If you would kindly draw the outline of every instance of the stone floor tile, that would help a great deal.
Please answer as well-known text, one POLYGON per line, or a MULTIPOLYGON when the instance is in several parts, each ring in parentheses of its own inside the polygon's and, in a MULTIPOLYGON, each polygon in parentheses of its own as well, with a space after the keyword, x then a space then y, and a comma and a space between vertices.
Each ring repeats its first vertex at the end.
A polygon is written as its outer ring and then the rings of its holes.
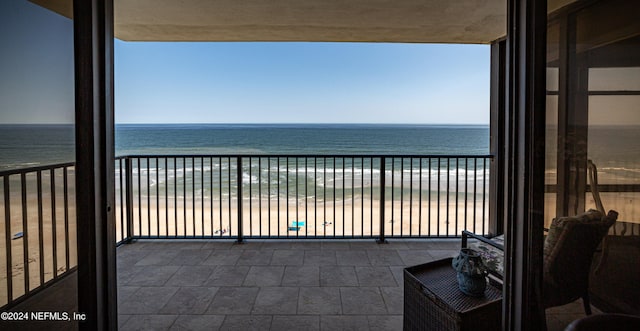
POLYGON ((257 295, 259 290, 257 287, 220 287, 216 293, 207 310, 206 314, 217 314, 221 315, 234 314, 250 314, 257 295))
POLYGON ((355 331, 366 330, 370 330, 369 328, 367 316, 357 315, 324 315, 320 317, 320 330, 323 331, 344 330, 355 331))
POLYGON ((358 279, 355 271, 355 267, 351 266, 320 266, 320 286, 358 286, 358 279))
POLYGON ((284 330, 285 331, 303 330, 308 331, 315 331, 320 330, 320 319, 318 315, 274 315, 271 326, 271 330, 276 331, 284 330))
POLYGON ((201 314, 205 312, 213 299, 218 289, 217 287, 181 287, 168 301, 160 310, 160 313, 173 314, 201 314))
MULTIPOLYGON (((586 315, 583 304, 583 300, 580 298, 575 301, 562 306, 552 307, 546 310, 546 315, 563 314, 576 314, 581 315, 579 314, 586 315)), ((598 313, 601 311, 596 308, 592 307, 593 313, 598 313)))
POLYGON ((358 284, 361 286, 398 286, 389 268, 390 267, 354 267, 358 278, 358 284))
POLYGON ((336 251, 336 255, 337 265, 358 266, 366 266, 370 265, 369 259, 365 250, 345 250, 343 251, 336 251))
POLYGON ((120 330, 124 331, 131 330, 148 330, 152 331, 159 330, 165 330, 169 329, 176 319, 178 315, 132 315, 127 321, 120 330))
MULTIPOLYGON (((342 241, 325 241, 321 242, 321 249, 324 250, 349 250, 350 246, 348 242, 342 241)), ((327 231, 333 230, 329 228, 328 228, 327 227, 327 231)))
POLYGON ((136 240, 132 240, 129 244, 121 246, 119 247, 124 247, 127 249, 144 250, 153 249, 158 247, 158 241, 153 240, 149 240, 135 239, 136 240), (151 244, 151 248, 149 248, 149 244, 151 244), (135 244, 136 245, 131 245, 131 244, 135 244))
POLYGON ((342 308, 340 296, 340 289, 337 287, 301 287, 299 293, 298 304, 298 308, 297 310, 298 314, 318 315, 329 314, 342 314, 342 308))
POLYGON ((556 316, 547 316, 546 321, 547 331, 561 331, 563 330, 567 327, 569 323, 562 319, 560 319, 556 316))
MULTIPOLYGON (((116 261, 118 267, 123 266, 130 266, 134 265, 144 258, 149 254, 149 250, 130 249, 122 248, 124 249, 118 248, 117 253, 117 257, 116 261)), ((123 245, 128 248, 137 245, 123 245)))
POLYGON ((306 265, 322 266, 327 265, 337 265, 336 256, 336 252, 332 250, 305 250, 303 264, 306 265))
MULTIPOLYGON (((234 245, 235 244, 235 240, 213 240, 204 243, 201 249, 210 250, 227 250, 231 249, 234 245)), ((243 245, 237 245, 240 246, 245 246, 243 245)))
POLYGON ((218 330, 221 326, 225 318, 225 315, 180 315, 174 322, 170 329, 170 330, 175 331, 203 331, 218 330))
POLYGON ((230 249, 255 250, 260 250, 262 249, 263 241, 251 240, 245 240, 240 244, 236 242, 235 241, 230 249))
POLYGON ((253 266, 262 265, 269 265, 273 254, 273 250, 244 250, 237 261, 236 265, 249 265, 253 266))
POLYGON ((118 304, 124 302, 140 288, 139 286, 131 286, 119 285, 117 291, 118 304))
POLYGON ((242 331, 265 330, 270 330, 272 315, 227 315, 220 329, 221 331, 226 330, 233 331, 237 331, 242 330, 242 331))
POLYGON ((343 314, 348 315, 377 314, 387 314, 387 310, 382 296, 378 287, 342 287, 340 290, 343 310, 343 314))
POLYGON ((461 247, 461 243, 460 239, 445 239, 441 240, 427 240, 424 244, 425 249, 434 250, 450 250, 459 251, 461 247))
POLYGON ((389 314, 396 314, 401 315, 403 314, 404 296, 403 289, 400 287, 380 287, 380 291, 384 300, 385 305, 389 314))
POLYGON ((286 266, 285 269, 282 281, 282 286, 320 286, 319 266, 286 266))
POLYGON ((165 284, 175 273, 180 267, 176 266, 146 266, 140 270, 131 278, 127 284, 133 286, 161 286, 165 284))
POLYGON ((209 278, 209 279, 204 282, 203 286, 241 286, 244 281, 249 270, 251 266, 234 266, 220 265, 215 268, 209 278))
POLYGON ((403 315, 370 315, 366 317, 368 318, 369 326, 370 330, 389 331, 394 331, 403 330, 403 315))
MULTIPOLYGON (((321 241, 300 240, 302 241, 297 241, 291 242, 291 246, 290 247, 291 249, 300 250, 320 250, 321 248, 321 241)), ((313 226, 313 222, 311 225, 313 226)))
POLYGON ((202 263, 212 252, 212 250, 198 249, 181 249, 178 253, 169 264, 174 265, 182 266, 186 265, 198 265, 202 263))
POLYGON ((204 265, 235 265, 243 251, 237 250, 219 250, 215 249, 201 264, 204 265))
POLYGON ((145 269, 145 267, 140 266, 136 266, 132 264, 131 265, 127 265, 117 266, 116 270, 117 274, 117 284, 120 285, 128 285, 131 280, 135 275, 137 273, 141 270, 145 269))
POLYGON ((214 266, 201 265, 203 266, 183 266, 178 269, 174 274, 166 283, 167 286, 201 286, 208 280, 212 273, 215 268, 214 266))
POLYGON ((257 296, 251 313, 259 315, 270 314, 296 314, 299 288, 297 287, 261 287, 257 296))
POLYGON ((129 297, 130 298, 118 306, 119 313, 124 314, 156 314, 169 300, 177 291, 178 287, 142 287, 129 297))
POLYGON ((404 271, 405 267, 403 266, 391 266, 389 268, 396 282, 400 288, 404 288, 404 271))
POLYGON ((158 242, 160 249, 167 250, 180 250, 201 249, 206 242, 201 240, 197 240, 187 239, 182 240, 170 240, 162 241, 158 242))
POLYGON ((405 265, 403 261, 400 257, 396 250, 367 250, 367 255, 372 266, 400 266, 405 265))
MULTIPOLYGON (((282 249, 284 250, 291 249, 292 242, 290 241, 264 241, 262 245, 262 249, 265 250, 273 250, 282 249)), ((272 222, 277 221, 272 219, 272 222)))
POLYGON ((249 271, 243 283, 243 286, 280 286, 282 282, 282 279, 285 267, 283 266, 251 266, 249 271))
POLYGON ((273 255, 271 259, 271 265, 302 265, 304 258, 304 250, 297 250, 291 249, 289 250, 274 250, 273 255))
POLYGON ((380 244, 377 244, 375 240, 371 239, 368 239, 364 241, 350 241, 349 243, 351 251, 352 250, 375 250, 379 249, 380 244))
POLYGON ((432 262, 433 261, 439 260, 451 257, 455 257, 455 256, 459 255, 460 250, 458 249, 456 250, 430 250, 429 253, 433 258, 432 262))
POLYGON ((155 250, 150 250, 146 256, 138 261, 135 265, 138 266, 156 266, 169 265, 173 259, 178 254, 178 250, 160 249, 153 249, 155 250))
POLYGON ((429 254, 429 250, 423 249, 424 250, 412 249, 407 250, 399 250, 397 251, 405 266, 412 266, 422 264, 433 261, 435 259, 429 254))
POLYGON ((395 250, 408 249, 408 247, 402 239, 387 239, 387 244, 378 244, 379 249, 395 250))
POLYGON ((126 323, 132 315, 120 314, 118 314, 118 328, 119 330, 123 328, 126 323))

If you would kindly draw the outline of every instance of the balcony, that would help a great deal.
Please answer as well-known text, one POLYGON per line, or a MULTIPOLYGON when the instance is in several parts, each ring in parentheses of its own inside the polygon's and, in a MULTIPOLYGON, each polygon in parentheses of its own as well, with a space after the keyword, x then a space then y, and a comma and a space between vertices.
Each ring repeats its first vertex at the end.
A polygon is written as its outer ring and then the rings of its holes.
POLYGON ((455 255, 459 246, 459 240, 406 241, 398 240, 382 245, 369 241, 351 241, 279 240, 275 241, 249 241, 241 246, 232 242, 200 241, 163 242, 147 241, 122 246, 118 249, 119 323, 123 330, 136 329, 151 322, 157 330, 167 327, 191 329, 269 329, 277 330, 292 329, 363 329, 398 330, 402 328, 403 295, 403 267, 455 255))
MULTIPOLYGON (((460 247, 459 233, 463 228, 486 234, 490 228, 488 213, 488 166, 491 156, 199 156, 154 156, 123 156, 116 160, 116 220, 118 301, 119 324, 122 329, 136 329, 146 324, 154 327, 242 329, 256 327, 325 329, 354 328, 395 330, 401 328, 403 307, 403 268, 455 255, 460 247)), ((3 264, 15 267, 2 270, 4 298, 16 310, 34 308, 34 302, 47 302, 46 296, 60 297, 64 291, 41 291, 66 285, 75 287, 75 264, 74 169, 72 163, 2 172, 5 220, 4 235, 8 260, 3 264)), ((582 316, 581 303, 548 310, 549 330, 561 330, 571 321, 582 316)))
MULTIPOLYGON (((369 241, 339 240, 320 241, 314 240, 253 240, 241 245, 228 241, 195 240, 165 241, 143 241, 121 246, 117 249, 118 265, 118 309, 120 330, 134 330, 150 324, 154 328, 244 330, 248 329, 295 330, 299 329, 320 330, 352 329, 359 330, 401 330, 403 307, 403 268, 456 255, 461 244, 458 239, 430 239, 426 240, 398 239, 382 245, 369 241)), ((547 310, 548 330, 562 330, 572 321, 585 315, 579 300, 571 304, 547 310)))

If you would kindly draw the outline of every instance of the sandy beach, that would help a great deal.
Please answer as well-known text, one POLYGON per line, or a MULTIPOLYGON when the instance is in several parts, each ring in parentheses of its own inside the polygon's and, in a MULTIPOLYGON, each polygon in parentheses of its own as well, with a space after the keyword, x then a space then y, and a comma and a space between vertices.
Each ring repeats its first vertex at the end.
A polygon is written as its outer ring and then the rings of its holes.
MULTIPOLYGON (((28 256, 29 289, 31 290, 41 285, 40 264, 40 246, 37 196, 33 194, 27 194, 27 232, 23 227, 22 206, 19 195, 12 195, 10 210, 11 220, 9 233, 11 253, 12 287, 12 297, 16 298, 25 293, 24 242, 26 233, 28 256)), ((62 194, 57 195, 55 213, 55 230, 54 232, 50 194, 43 193, 42 223, 43 283, 52 279, 55 274, 61 274, 68 268, 65 254, 67 241, 69 246, 69 268, 77 265, 76 232, 75 198, 70 190, 69 202, 67 236, 65 230, 65 212, 63 202, 61 198, 62 194), (54 260, 54 239, 56 250, 54 260)), ((0 247, 2 259, 0 259, 0 304, 7 303, 7 265, 6 225, 3 221, 0 230, 0 247)), ((5 205, 0 203, 0 215, 5 215, 5 205)))
MULTIPOLYGON (((295 202, 290 202, 288 208, 285 201, 280 201, 279 210, 277 201, 271 201, 271 210, 268 201, 263 200, 261 209, 260 202, 254 199, 250 209, 247 200, 243 201, 243 235, 248 236, 279 236, 286 237, 315 236, 377 237, 380 232, 380 209, 379 202, 364 201, 364 209, 362 201, 339 201, 327 203, 299 202, 296 207, 295 202)), ((238 236, 237 200, 232 200, 230 209, 223 203, 222 215, 216 200, 213 207, 205 202, 204 208, 197 202, 194 210, 188 202, 186 210, 182 204, 165 206, 162 201, 159 210, 153 203, 149 209, 145 206, 134 208, 134 235, 169 236, 238 236), (138 222, 141 216, 142 222, 138 222)), ((464 228, 482 232, 483 209, 481 201, 476 202, 475 217, 479 222, 473 222, 474 216, 473 203, 469 201, 468 206, 459 203, 457 213, 454 202, 429 203, 424 200, 422 204, 396 201, 393 205, 389 202, 385 204, 385 235, 390 236, 423 236, 434 235, 451 236, 458 235, 464 228)), ((488 208, 484 208, 485 230, 488 225, 488 208)), ((120 215, 117 215, 117 231, 121 231, 120 215)))

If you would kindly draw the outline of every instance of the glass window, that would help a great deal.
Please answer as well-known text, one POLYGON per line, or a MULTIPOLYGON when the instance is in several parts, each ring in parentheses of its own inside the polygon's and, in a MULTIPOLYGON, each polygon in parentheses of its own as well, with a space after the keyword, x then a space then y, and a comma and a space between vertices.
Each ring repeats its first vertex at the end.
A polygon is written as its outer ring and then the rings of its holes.
MULTIPOLYGON (((0 1, 0 41, 2 48, 0 55, 0 147, 0 273, 0 307, 11 304, 17 299, 68 273, 77 264, 75 222, 74 170, 75 152, 74 127, 74 74, 73 21, 68 18, 28 1, 0 1)), ((38 308, 45 311, 73 311, 74 293, 70 293, 67 303, 57 302, 49 308, 44 305, 38 308)))
POLYGON ((617 221, 603 241, 600 250, 596 251, 590 277, 589 289, 593 306, 603 311, 634 314, 640 310, 640 289, 634 282, 640 278, 640 213, 640 21, 636 18, 640 9, 640 2, 631 0, 610 0, 577 5, 552 19, 548 29, 547 114, 546 185, 556 187, 557 191, 548 190, 545 209, 547 223, 561 210, 570 214, 583 212, 588 209, 597 207, 596 198, 600 198, 605 211, 614 210, 619 213, 617 221), (596 164, 598 177, 597 184, 588 180, 587 171, 588 160, 596 164), (562 34, 558 33, 558 25, 562 26, 562 34))

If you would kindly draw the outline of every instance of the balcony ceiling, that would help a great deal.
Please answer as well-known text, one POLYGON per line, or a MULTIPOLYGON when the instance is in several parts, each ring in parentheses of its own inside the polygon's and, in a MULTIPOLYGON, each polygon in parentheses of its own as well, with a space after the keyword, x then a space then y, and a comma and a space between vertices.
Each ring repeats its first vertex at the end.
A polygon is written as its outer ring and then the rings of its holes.
MULTIPOLYGON (((115 14, 115 34, 118 39, 129 41, 304 41, 459 43, 488 43, 506 35, 506 0, 311 0, 147 0, 114 0, 115 14)), ((45 7, 70 17, 72 0, 30 0, 45 7)), ((549 6, 550 11, 574 0, 551 0, 549 6)))

